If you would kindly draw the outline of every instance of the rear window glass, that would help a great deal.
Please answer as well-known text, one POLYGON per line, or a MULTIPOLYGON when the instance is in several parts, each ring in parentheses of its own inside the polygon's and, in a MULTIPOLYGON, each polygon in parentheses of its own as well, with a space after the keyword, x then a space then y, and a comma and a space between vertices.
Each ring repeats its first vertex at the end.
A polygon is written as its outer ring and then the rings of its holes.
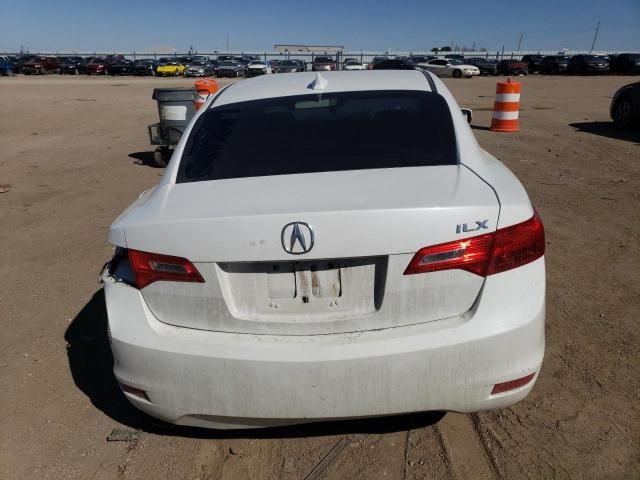
POLYGON ((210 109, 197 120, 187 141, 178 171, 177 183, 222 179, 335 171, 457 164, 457 147, 451 115, 446 101, 438 94, 420 91, 365 91, 281 97, 229 104, 210 109))

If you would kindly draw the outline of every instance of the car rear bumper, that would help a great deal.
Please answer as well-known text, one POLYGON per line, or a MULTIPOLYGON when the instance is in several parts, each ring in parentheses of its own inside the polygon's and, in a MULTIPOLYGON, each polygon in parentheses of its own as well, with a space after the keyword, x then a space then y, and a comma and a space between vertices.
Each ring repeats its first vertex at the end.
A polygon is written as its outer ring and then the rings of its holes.
POLYGON ((378 416, 430 410, 469 412, 511 405, 527 396, 537 378, 544 352, 545 286, 544 259, 488 278, 473 308, 462 316, 410 326, 347 334, 304 336, 272 336, 202 331, 171 326, 157 321, 137 289, 104 275, 111 345, 115 360, 114 371, 119 382, 146 391, 148 400, 124 393, 133 405, 153 416, 172 423, 217 428, 261 427, 324 420, 378 416), (521 378, 532 373, 537 374, 528 385, 500 394, 490 395, 494 384, 521 378))

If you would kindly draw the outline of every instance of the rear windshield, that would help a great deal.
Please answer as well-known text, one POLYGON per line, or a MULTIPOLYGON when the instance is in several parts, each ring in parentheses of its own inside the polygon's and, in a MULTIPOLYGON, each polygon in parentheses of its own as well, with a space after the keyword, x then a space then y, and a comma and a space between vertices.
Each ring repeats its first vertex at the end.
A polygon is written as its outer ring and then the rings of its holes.
POLYGON ((335 171, 457 164, 457 147, 451 115, 446 101, 438 94, 420 91, 363 91, 281 97, 229 104, 210 109, 197 120, 187 141, 178 172, 177 183, 235 178, 335 171))

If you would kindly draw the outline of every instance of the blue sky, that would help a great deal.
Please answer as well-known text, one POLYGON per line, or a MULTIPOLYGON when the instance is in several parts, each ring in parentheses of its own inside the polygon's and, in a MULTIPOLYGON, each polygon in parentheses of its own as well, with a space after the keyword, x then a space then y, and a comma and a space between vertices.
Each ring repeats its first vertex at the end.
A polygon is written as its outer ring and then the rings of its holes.
POLYGON ((349 1, 329 0, 304 2, 287 0, 276 3, 254 0, 234 0, 223 2, 181 2, 165 0, 146 2, 135 0, 92 1, 0 0, 0 51, 14 51, 23 46, 33 51, 112 51, 125 52, 149 50, 165 47, 185 51, 191 46, 200 51, 224 50, 227 36, 232 50, 271 49, 274 43, 319 44, 342 45, 353 50, 426 50, 435 46, 450 45, 485 47, 491 51, 517 48, 519 34, 523 34, 521 50, 590 49, 597 21, 602 21, 595 49, 608 50, 640 50, 640 0, 565 0, 529 2, 498 0, 473 1, 469 0, 431 2, 410 0, 384 1, 349 1))

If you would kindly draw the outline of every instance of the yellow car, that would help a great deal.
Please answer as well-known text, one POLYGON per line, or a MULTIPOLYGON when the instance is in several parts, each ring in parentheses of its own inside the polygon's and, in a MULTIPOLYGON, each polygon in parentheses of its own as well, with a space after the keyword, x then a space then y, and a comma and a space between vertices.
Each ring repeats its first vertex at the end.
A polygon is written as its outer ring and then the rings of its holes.
POLYGON ((185 65, 179 61, 167 60, 166 61, 160 62, 156 70, 157 76, 179 76, 184 75, 185 65))

